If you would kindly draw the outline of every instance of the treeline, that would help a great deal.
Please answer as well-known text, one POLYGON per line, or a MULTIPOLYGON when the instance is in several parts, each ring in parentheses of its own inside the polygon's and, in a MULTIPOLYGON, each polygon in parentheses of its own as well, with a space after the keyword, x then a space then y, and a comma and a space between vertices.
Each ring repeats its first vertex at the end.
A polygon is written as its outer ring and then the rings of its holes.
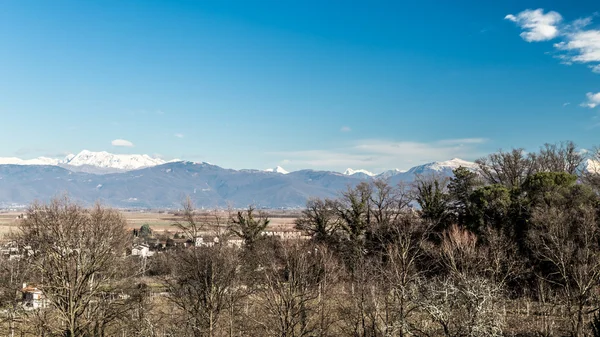
POLYGON ((310 199, 295 226, 311 239, 285 241, 262 235, 270 220, 253 209, 211 220, 196 215, 190 202, 184 205, 183 220, 175 225, 190 239, 209 229, 222 239, 214 246, 174 250, 145 259, 126 255, 133 240, 120 213, 100 206, 87 210, 65 199, 31 206, 20 225, 20 233, 13 238, 22 252, 22 258, 1 260, 0 278, 2 311, 1 334, 20 336, 463 336, 600 336, 599 302, 600 264, 600 176, 581 169, 588 154, 578 152, 573 142, 543 146, 538 153, 526 153, 520 149, 495 153, 477 161, 479 169, 457 168, 453 177, 420 177, 413 184, 392 186, 383 180, 360 184, 341 192, 336 199, 310 199), (24 282, 34 282, 47 299, 47 309, 23 311, 14 296, 24 282), (230 248, 225 241, 231 234, 243 239, 243 248, 230 248))

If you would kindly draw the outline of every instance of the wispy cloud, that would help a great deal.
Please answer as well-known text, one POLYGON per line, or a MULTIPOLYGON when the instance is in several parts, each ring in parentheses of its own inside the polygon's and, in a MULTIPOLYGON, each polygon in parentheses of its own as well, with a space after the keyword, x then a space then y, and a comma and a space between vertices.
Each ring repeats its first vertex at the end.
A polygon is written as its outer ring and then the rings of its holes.
POLYGON ((341 132, 349 132, 353 130, 348 126, 342 126, 340 129, 341 132))
POLYGON ((180 138, 184 138, 184 134, 180 133, 176 133, 175 132, 174 137, 182 139, 180 138))
POLYGON ((121 139, 116 139, 112 141, 111 140, 111 144, 114 146, 119 147, 133 147, 134 145, 133 143, 127 140, 121 139))
POLYGON ((590 92, 586 94, 587 99, 585 102, 581 103, 581 106, 588 108, 595 108, 600 105, 600 92, 596 93, 595 93, 590 92))
POLYGON ((347 168, 366 169, 377 172, 394 168, 406 169, 426 162, 446 160, 457 157, 465 159, 473 159, 486 154, 477 148, 488 140, 482 138, 466 138, 464 139, 449 139, 430 142, 391 141, 376 139, 367 139, 353 142, 344 147, 329 149, 313 149, 299 151, 270 153, 270 155, 284 157, 287 164, 291 164, 296 168, 306 168, 325 169, 341 171, 347 168))
POLYGON ((592 22, 593 16, 577 19, 569 23, 564 23, 562 17, 559 13, 552 11, 545 13, 543 9, 539 9, 533 10, 529 9, 521 12, 516 15, 510 14, 504 18, 514 22, 524 31, 519 35, 527 42, 537 42, 557 39, 560 40, 553 45, 558 52, 557 58, 561 60, 562 63, 567 64, 579 63, 588 65, 592 71, 600 73, 600 30, 587 28, 592 22))
POLYGON ((571 104, 570 102, 566 102, 565 104, 564 102, 562 106, 565 107, 571 104))

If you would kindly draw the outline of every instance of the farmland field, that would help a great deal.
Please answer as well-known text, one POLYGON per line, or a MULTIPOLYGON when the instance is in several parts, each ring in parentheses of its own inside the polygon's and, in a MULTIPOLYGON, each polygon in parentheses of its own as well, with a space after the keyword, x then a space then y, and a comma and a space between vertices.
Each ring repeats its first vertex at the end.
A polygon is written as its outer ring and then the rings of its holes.
MULTIPOLYGON (((127 211, 121 211, 127 220, 128 228, 138 228, 147 223, 155 231, 168 231, 175 232, 178 230, 172 224, 182 220, 180 216, 170 213, 127 211)), ((275 211, 268 212, 270 221, 269 230, 280 231, 284 231, 293 229, 293 223, 299 214, 292 212, 275 211)), ((24 212, 0 212, 0 236, 16 231, 17 227, 17 217, 24 212)), ((205 222, 210 223, 214 222, 215 216, 219 217, 223 223, 228 216, 228 213, 224 211, 217 211, 215 212, 208 212, 201 215, 201 217, 205 222)))

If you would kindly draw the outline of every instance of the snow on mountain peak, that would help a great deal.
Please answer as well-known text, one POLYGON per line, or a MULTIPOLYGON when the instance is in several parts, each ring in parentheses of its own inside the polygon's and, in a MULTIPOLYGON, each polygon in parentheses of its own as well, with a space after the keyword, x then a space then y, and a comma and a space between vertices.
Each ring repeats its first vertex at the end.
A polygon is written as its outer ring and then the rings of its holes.
POLYGON ((76 155, 74 154, 70 154, 66 156, 61 162, 62 163, 67 163, 73 159, 76 155))
POLYGON ((431 169, 437 171, 441 171, 447 168, 455 169, 462 166, 463 167, 471 169, 477 169, 478 167, 477 163, 466 161, 458 158, 454 158, 452 159, 447 161, 437 162, 426 164, 431 169))
POLYGON ((584 163, 584 171, 595 174, 600 174, 600 160, 587 159, 584 163))
POLYGON ((6 157, 4 158, 0 158, 0 164, 24 165, 58 165, 60 161, 56 159, 45 157, 40 157, 32 159, 24 160, 19 158, 13 157, 6 157))
POLYGON ((288 174, 289 172, 284 169, 280 166, 278 166, 274 168, 270 168, 263 171, 266 172, 271 172, 283 174, 288 174))
POLYGON ((349 168, 345 170, 343 174, 346 175, 353 175, 359 173, 361 173, 370 176, 375 176, 375 174, 369 171, 363 169, 359 169, 355 170, 351 168, 349 168))
POLYGON ((377 174, 377 178, 382 179, 387 179, 396 175, 407 172, 406 170, 402 170, 395 168, 397 169, 388 170, 383 172, 378 175, 377 174))
POLYGON ((73 166, 81 166, 86 165, 98 167, 125 170, 133 170, 145 167, 160 165, 167 162, 158 158, 153 158, 147 155, 131 154, 133 155, 117 154, 112 154, 105 151, 95 152, 84 150, 76 155, 68 155, 62 163, 73 166))

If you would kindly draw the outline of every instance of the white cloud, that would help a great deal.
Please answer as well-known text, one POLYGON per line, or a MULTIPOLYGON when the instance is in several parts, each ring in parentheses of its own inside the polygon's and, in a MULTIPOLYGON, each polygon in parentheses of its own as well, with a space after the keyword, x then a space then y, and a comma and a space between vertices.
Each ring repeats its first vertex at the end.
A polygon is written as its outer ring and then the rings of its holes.
POLYGON ((563 107, 565 107, 571 104, 570 102, 565 102, 567 103, 563 103, 563 107))
POLYGON ((594 108, 598 106, 600 106, 600 92, 596 93, 592 93, 590 92, 586 94, 587 100, 586 102, 581 103, 581 106, 589 108, 594 108))
POLYGON ((525 41, 534 42, 551 40, 557 38, 560 40, 552 46, 560 53, 554 57, 560 59, 562 64, 569 65, 576 63, 590 64, 589 67, 596 73, 600 73, 600 30, 594 29, 586 29, 592 22, 592 17, 579 18, 571 22, 570 24, 562 23, 562 17, 559 13, 552 11, 545 14, 543 9, 538 9, 534 10, 526 10, 516 15, 509 14, 504 18, 514 22, 525 31, 521 32, 521 36, 525 41))
POLYGON ((532 42, 551 40, 559 34, 558 24, 562 21, 562 17, 559 13, 552 11, 545 14, 543 9, 530 10, 528 9, 516 15, 517 16, 510 14, 505 16, 505 19, 515 22, 520 27, 524 30, 520 35, 525 41, 532 42))
POLYGON ((348 126, 342 126, 340 130, 342 132, 349 132, 353 130, 348 126))
POLYGON ((184 135, 182 133, 177 133, 173 135, 177 138, 181 138, 179 139, 184 138, 184 135))
POLYGON ((304 168, 325 169, 341 171, 349 167, 357 169, 367 169, 371 171, 380 172, 386 169, 394 168, 405 169, 428 162, 448 160, 454 158, 473 159, 485 155, 484 151, 480 151, 476 148, 488 140, 482 138, 467 138, 463 139, 450 139, 431 142, 390 141, 375 139, 367 139, 353 142, 344 147, 331 149, 318 149, 270 153, 270 155, 285 156, 287 162, 299 169, 304 168))
POLYGON ((578 30, 578 31, 567 33, 565 36, 565 41, 562 41, 554 45, 556 49, 567 52, 566 56, 571 62, 584 63, 600 62, 600 30, 578 30))
POLYGON ((133 147, 134 145, 133 143, 127 140, 121 139, 116 139, 111 142, 111 143, 113 146, 122 147, 133 147))

